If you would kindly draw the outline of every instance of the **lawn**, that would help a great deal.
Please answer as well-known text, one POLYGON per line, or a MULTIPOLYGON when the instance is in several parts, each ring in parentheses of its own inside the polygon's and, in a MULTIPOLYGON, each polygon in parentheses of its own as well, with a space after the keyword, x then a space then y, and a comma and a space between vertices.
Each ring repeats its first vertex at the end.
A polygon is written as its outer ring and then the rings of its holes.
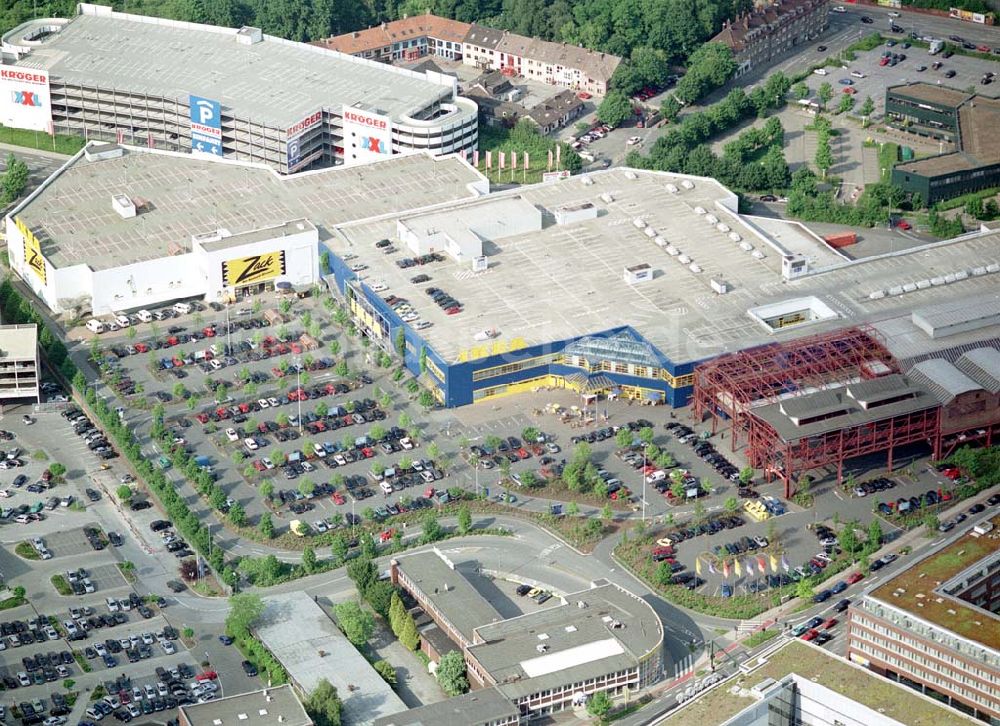
POLYGON ((17 129, 0 126, 0 142, 12 145, 43 150, 47 150, 68 155, 72 155, 79 151, 85 145, 85 141, 82 137, 59 135, 51 136, 47 133, 21 129, 17 129))
POLYGON ((40 556, 30 542, 22 541, 17 544, 14 549, 15 554, 27 560, 36 560, 40 559, 40 556))
POLYGON ((55 574, 50 579, 51 583, 58 593, 60 595, 65 596, 69 596, 73 594, 71 587, 64 576, 60 574, 55 574))

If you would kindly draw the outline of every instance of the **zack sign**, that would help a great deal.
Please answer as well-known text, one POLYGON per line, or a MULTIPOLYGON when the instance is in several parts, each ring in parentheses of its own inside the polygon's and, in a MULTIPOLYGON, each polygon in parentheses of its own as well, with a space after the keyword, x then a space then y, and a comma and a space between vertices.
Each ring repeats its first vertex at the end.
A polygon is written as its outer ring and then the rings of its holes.
POLYGON ((222 156, 221 106, 218 101, 189 95, 190 111, 190 122, 192 150, 194 151, 222 156))
POLYGON ((15 225, 22 235, 23 241, 23 251, 25 263, 40 281, 44 286, 47 282, 47 274, 46 261, 41 252, 40 244, 38 240, 24 222, 19 218, 15 218, 15 225))
POLYGON ((49 99, 49 77, 45 71, 33 69, 10 68, 0 67, 0 123, 10 127, 52 132, 51 113, 49 99))
POLYGON ((267 281, 285 273, 285 252, 280 250, 274 252, 237 258, 222 262, 223 281, 226 287, 238 287, 267 281))

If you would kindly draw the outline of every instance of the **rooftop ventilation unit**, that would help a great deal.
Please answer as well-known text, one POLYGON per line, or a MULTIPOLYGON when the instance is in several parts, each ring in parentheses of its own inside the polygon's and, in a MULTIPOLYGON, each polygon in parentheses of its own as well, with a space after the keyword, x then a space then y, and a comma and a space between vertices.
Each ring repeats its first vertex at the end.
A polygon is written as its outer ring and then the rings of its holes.
POLYGON ((677 260, 680 264, 687 265, 693 262, 691 258, 684 254, 680 254, 677 258, 677 260))
POLYGON ((709 224, 714 225, 719 223, 719 219, 713 214, 706 214, 705 219, 709 224))
POLYGON ((1000 264, 996 263, 993 263, 986 266, 987 273, 995 273, 1000 272, 1000 264))
POLYGON ((701 206, 697 206, 692 210, 698 215, 702 215, 706 214, 706 210, 702 207, 701 206))
POLYGON ((712 278, 710 281, 710 285, 713 291, 720 295, 728 293, 729 289, 728 284, 724 281, 712 278))
POLYGON ((586 186, 593 185, 593 181, 591 177, 587 175, 583 175, 580 179, 582 184, 586 186))
POLYGON ((735 243, 739 243, 742 239, 741 235, 736 232, 729 232, 728 237, 731 241, 735 243))
POLYGON ((600 199, 606 204, 610 204, 614 202, 613 196, 609 192, 605 192, 600 195, 600 199))
POLYGON ((748 252, 752 252, 754 250, 754 246, 750 243, 744 241, 739 244, 740 248, 744 251, 748 252))
POLYGON ((886 295, 885 290, 877 290, 869 293, 869 300, 876 300, 883 299, 886 295))
POLYGON ((658 245, 658 246, 662 248, 667 246, 667 242, 665 238, 661 235, 657 235, 654 239, 654 243, 658 245))
POLYGON ((647 227, 643 230, 646 237, 653 238, 657 236, 657 230, 651 227, 647 227))
POLYGON ((638 229, 643 229, 648 225, 642 218, 638 217, 633 219, 633 225, 638 229))
POLYGON ((689 266, 689 270, 693 273, 698 274, 702 272, 702 268, 696 263, 692 262, 689 266))
POLYGON ((129 196, 125 194, 116 194, 112 196, 112 208, 122 219, 127 219, 135 217, 137 213, 135 204, 129 196))
POLYGON ((680 250, 673 245, 670 244, 665 247, 665 251, 671 256, 676 256, 680 254, 680 250))
POLYGON ((730 228, 726 223, 721 222, 716 225, 717 230, 722 233, 726 233, 730 232, 730 228))
POLYGON ((671 183, 666 183, 665 187, 668 192, 672 194, 677 194, 679 191, 677 186, 671 183))
POLYGON ((689 180, 686 179, 681 182, 681 186, 686 189, 689 190, 694 189, 695 186, 694 183, 689 180))
POLYGON ((752 257, 759 260, 765 259, 766 256, 762 251, 758 250, 754 250, 751 254, 752 257))
POLYGON ((248 26, 244 26, 237 32, 236 39, 239 44, 246 45, 253 45, 263 41, 263 34, 261 29, 259 28, 248 26))
POLYGON ((635 173, 629 170, 628 170, 624 172, 624 175, 626 179, 633 180, 637 179, 637 177, 635 173))

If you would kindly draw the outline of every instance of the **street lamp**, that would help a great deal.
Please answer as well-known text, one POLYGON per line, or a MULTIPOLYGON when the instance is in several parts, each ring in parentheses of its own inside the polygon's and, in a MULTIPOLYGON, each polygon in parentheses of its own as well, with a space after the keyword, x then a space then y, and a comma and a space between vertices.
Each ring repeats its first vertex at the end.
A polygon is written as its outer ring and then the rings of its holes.
POLYGON ((298 413, 298 429, 301 436, 303 428, 302 421, 302 411, 301 409, 302 397, 300 389, 301 387, 301 369, 300 358, 297 354, 293 359, 296 367, 296 393, 298 413))

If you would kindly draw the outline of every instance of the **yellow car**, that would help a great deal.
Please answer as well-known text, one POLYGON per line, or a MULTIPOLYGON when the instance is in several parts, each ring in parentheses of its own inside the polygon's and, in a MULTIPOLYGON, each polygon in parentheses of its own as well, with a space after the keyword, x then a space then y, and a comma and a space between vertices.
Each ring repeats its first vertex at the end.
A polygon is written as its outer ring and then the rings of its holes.
POLYGON ((533 598, 539 594, 543 591, 541 588, 536 588, 531 589, 527 594, 527 597, 533 598))
POLYGON ((673 539, 669 537, 665 537, 657 540, 657 545, 664 547, 672 546, 674 543, 673 539))

